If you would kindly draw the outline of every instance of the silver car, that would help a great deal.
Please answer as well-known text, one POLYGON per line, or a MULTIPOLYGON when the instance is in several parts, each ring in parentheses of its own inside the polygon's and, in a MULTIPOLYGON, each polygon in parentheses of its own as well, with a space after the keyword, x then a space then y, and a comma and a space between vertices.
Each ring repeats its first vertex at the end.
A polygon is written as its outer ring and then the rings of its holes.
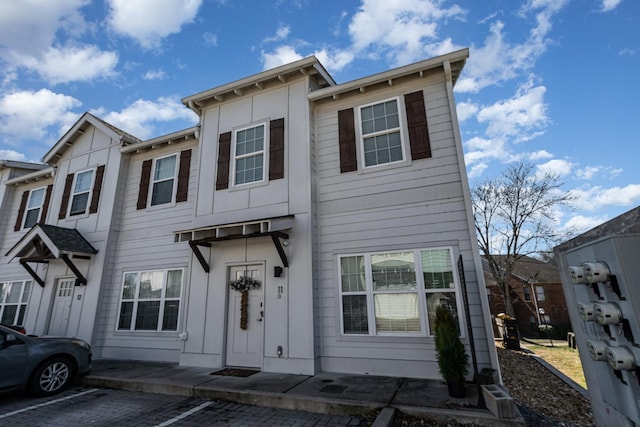
POLYGON ((91 349, 88 343, 80 339, 59 337, 37 337, 27 336, 10 328, 0 325, 0 391, 24 388, 37 395, 44 396, 55 394, 68 385, 75 376, 83 375, 89 372, 91 368, 91 349))

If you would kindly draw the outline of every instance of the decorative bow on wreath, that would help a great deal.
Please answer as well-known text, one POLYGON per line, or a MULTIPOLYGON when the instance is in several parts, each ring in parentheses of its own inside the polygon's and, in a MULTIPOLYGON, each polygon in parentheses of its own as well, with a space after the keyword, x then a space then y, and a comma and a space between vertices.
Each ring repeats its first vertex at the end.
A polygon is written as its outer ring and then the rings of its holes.
POLYGON ((261 286, 261 282, 259 280, 246 276, 242 276, 237 279, 230 282, 229 285, 231 288, 241 293, 241 306, 240 327, 243 331, 247 329, 247 317, 248 298, 249 290, 253 289, 257 289, 261 286))

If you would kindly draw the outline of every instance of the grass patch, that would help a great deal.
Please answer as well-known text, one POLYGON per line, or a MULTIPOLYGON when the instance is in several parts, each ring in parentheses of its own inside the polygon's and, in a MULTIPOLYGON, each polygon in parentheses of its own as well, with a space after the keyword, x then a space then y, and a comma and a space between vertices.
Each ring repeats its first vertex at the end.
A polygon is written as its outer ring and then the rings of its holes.
POLYGON ((567 376, 586 389, 587 387, 578 351, 565 346, 559 346, 549 347, 531 344, 527 343, 525 347, 532 351, 567 376))

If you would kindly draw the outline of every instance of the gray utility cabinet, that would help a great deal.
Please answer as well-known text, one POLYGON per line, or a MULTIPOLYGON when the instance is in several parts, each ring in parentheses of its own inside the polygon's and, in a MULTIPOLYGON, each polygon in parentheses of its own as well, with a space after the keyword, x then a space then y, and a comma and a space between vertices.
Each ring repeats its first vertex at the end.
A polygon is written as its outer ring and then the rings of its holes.
POLYGON ((630 234, 595 238, 570 248, 565 245, 556 248, 566 300, 577 342, 597 425, 640 425, 640 234, 630 234))

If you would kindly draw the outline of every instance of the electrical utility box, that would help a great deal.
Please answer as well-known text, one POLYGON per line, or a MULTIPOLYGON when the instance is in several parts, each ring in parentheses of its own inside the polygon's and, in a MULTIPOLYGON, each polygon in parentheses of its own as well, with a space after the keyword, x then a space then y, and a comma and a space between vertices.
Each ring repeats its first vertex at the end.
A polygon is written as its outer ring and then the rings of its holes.
POLYGON ((597 426, 640 426, 640 233, 622 233, 610 224, 611 233, 603 233, 608 226, 603 227, 599 233, 588 233, 555 248, 567 305, 587 384, 597 426))

